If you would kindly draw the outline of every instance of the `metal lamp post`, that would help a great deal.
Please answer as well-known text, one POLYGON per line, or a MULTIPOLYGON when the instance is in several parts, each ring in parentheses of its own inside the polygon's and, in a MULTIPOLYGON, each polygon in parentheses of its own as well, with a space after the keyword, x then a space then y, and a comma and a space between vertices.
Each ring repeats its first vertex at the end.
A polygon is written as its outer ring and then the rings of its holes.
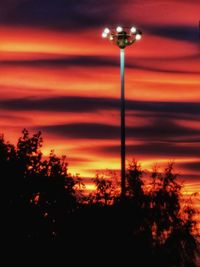
POLYGON ((126 166, 125 161, 126 153, 125 132, 125 98, 124 81, 124 77, 125 57, 125 53, 124 49, 128 46, 132 45, 135 41, 140 40, 141 38, 142 33, 135 27, 127 28, 123 28, 119 26, 115 29, 113 29, 105 28, 102 34, 102 38, 107 38, 115 44, 120 48, 120 68, 121 90, 121 198, 124 199, 126 194, 126 166))

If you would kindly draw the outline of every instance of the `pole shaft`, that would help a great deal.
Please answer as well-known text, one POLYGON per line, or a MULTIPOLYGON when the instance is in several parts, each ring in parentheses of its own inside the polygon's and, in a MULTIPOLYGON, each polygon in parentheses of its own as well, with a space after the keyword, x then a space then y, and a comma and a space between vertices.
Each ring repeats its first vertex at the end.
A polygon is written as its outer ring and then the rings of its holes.
POLYGON ((126 175, 125 164, 125 155, 126 157, 125 148, 125 99, 124 80, 124 76, 125 58, 125 53, 124 49, 120 49, 120 69, 121 87, 121 198, 123 199, 125 198, 126 188, 126 184, 125 179, 126 175))

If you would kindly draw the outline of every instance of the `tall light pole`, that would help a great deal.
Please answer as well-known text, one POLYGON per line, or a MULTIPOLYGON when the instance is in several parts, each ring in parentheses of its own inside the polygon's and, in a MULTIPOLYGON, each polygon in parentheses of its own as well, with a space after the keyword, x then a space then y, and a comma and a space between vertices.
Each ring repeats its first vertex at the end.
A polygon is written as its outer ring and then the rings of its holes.
POLYGON ((130 28, 123 28, 119 26, 115 29, 113 29, 105 28, 102 34, 102 38, 107 38, 115 44, 120 48, 120 68, 121 90, 121 198, 124 199, 126 194, 126 167, 125 160, 126 156, 125 127, 125 99, 124 80, 125 58, 125 50, 126 46, 130 46, 132 44, 136 41, 141 39, 142 32, 137 29, 134 26, 129 29, 130 28))

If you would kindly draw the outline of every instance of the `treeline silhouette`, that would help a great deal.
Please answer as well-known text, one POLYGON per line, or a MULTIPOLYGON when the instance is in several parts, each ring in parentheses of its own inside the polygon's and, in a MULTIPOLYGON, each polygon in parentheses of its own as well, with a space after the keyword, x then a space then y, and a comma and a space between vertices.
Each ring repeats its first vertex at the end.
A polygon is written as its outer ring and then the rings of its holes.
MULTIPOLYGON (((95 256, 94 266, 102 260, 102 265, 106 265, 108 258, 112 261, 112 267, 122 260, 122 266, 193 267, 197 266, 196 257, 199 252, 199 244, 196 236, 197 232, 196 210, 188 203, 182 204, 181 184, 177 180, 177 176, 174 172, 171 162, 162 173, 156 167, 150 175, 148 187, 144 185, 144 172, 139 164, 133 160, 127 171, 126 198, 120 199, 119 189, 111 180, 97 175, 93 182, 96 186, 96 191, 88 195, 83 192, 84 186, 82 180, 78 177, 72 177, 67 171, 66 157, 58 158, 52 150, 47 159, 43 159, 41 149, 43 142, 40 131, 31 136, 25 128, 16 146, 5 141, 4 136, 0 136, 0 160, 1 190, 3 197, 3 207, 2 218, 3 223, 1 243, 10 253, 20 248, 28 247, 34 256, 39 246, 44 252, 44 248, 54 247, 54 253, 62 250, 66 263, 69 259, 69 254, 73 252, 77 255, 81 252, 95 256)), ((24 250, 19 255, 24 256, 24 250)), ((50 259, 50 252, 46 259, 50 259)))

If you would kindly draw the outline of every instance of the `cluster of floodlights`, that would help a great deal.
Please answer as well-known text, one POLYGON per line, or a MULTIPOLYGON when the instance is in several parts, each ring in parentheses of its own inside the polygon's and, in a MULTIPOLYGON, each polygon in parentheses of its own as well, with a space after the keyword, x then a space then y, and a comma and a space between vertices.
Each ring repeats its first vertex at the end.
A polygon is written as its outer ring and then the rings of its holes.
POLYGON ((142 32, 135 27, 134 26, 130 28, 130 29, 126 27, 124 28, 120 26, 119 26, 114 29, 105 28, 102 34, 103 39, 104 38, 108 38, 108 39, 113 42, 122 49, 123 49, 127 46, 130 45, 136 41, 141 39, 142 35, 142 32))

